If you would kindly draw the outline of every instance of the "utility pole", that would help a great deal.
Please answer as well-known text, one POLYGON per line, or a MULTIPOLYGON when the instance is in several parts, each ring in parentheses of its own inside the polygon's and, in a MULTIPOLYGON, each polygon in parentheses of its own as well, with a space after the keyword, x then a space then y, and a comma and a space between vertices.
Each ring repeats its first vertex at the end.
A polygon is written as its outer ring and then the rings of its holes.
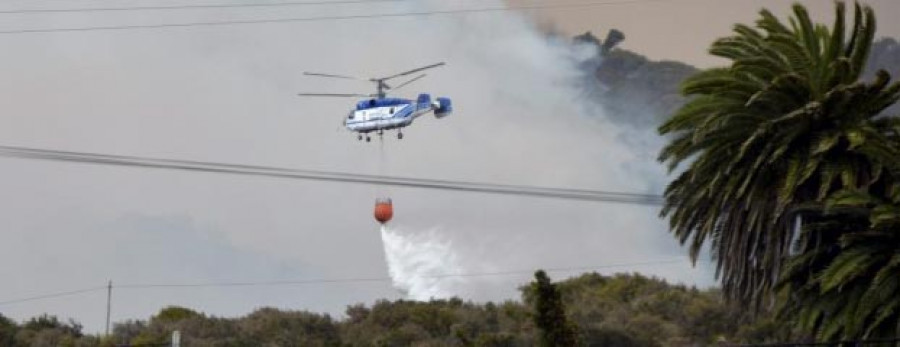
POLYGON ((106 336, 109 336, 110 332, 110 324, 111 302, 112 286, 112 282, 113 281, 109 280, 107 290, 107 296, 106 319, 106 336))

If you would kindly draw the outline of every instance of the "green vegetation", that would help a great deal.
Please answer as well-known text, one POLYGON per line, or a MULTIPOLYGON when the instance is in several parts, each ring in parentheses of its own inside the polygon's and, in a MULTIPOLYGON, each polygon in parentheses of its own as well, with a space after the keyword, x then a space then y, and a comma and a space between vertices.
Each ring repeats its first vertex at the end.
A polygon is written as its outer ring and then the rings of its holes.
POLYGON ((420 302, 402 300, 376 302, 372 306, 356 305, 347 307, 344 318, 336 320, 325 314, 262 308, 245 316, 236 318, 213 317, 182 307, 167 307, 148 320, 128 321, 115 324, 112 335, 104 339, 83 335, 75 322, 61 323, 56 318, 43 316, 18 325, 0 316, 0 338, 5 346, 55 345, 70 346, 154 345, 168 343, 172 331, 181 330, 183 346, 530 346, 538 345, 559 346, 667 346, 708 345, 719 341, 742 342, 761 342, 784 341, 786 332, 767 317, 754 324, 741 308, 726 304, 717 290, 699 290, 636 274, 607 276, 592 273, 556 283, 539 274, 536 281, 521 288, 523 301, 478 304, 455 299, 420 302))
POLYGON ((577 329, 567 318, 561 295, 556 285, 552 284, 550 279, 544 271, 538 271, 535 275, 536 281, 528 288, 533 297, 534 309, 533 321, 539 332, 539 345, 544 347, 561 346, 572 346, 577 344, 577 329))
POLYGON ((101 338, 83 335, 81 325, 73 321, 63 322, 56 317, 45 315, 32 318, 20 325, 0 314, 0 345, 5 346, 61 346, 68 347, 95 346, 100 344, 101 338))
POLYGON ((689 101, 659 128, 661 134, 674 136, 659 157, 672 169, 687 166, 668 186, 663 216, 669 216, 671 230, 680 241, 689 245, 695 259, 703 247, 711 245, 727 299, 762 310, 777 303, 783 321, 791 321, 820 340, 896 337, 900 331, 900 208, 900 118, 884 112, 900 98, 900 83, 891 84, 889 72, 877 71, 870 83, 862 79, 871 52, 876 18, 870 7, 856 5, 851 26, 846 24, 844 3, 837 2, 833 26, 813 24, 804 6, 795 5, 788 25, 764 9, 755 28, 737 24, 734 35, 715 41, 709 53, 733 61, 730 66, 702 71, 688 78, 681 86, 689 101))
POLYGON ((840 339, 867 338, 892 338, 897 336, 900 323, 900 231, 900 183, 893 182, 884 194, 872 194, 857 190, 848 190, 835 193, 824 204, 822 213, 825 217, 804 227, 799 254, 791 259, 782 280, 782 287, 788 298, 781 309, 783 317, 796 318, 803 329, 816 332, 821 340, 831 341, 840 339))

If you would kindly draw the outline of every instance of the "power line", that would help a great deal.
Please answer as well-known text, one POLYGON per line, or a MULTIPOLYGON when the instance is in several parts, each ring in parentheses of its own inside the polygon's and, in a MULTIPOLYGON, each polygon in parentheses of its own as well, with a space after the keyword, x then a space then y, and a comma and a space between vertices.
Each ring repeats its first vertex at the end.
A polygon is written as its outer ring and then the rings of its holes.
POLYGON ((472 9, 466 9, 435 11, 351 15, 271 19, 196 22, 160 24, 148 24, 126 25, 83 27, 9 30, 0 31, 0 34, 17 34, 40 33, 101 31, 147 29, 178 28, 208 26, 221 26, 251 24, 263 24, 349 20, 380 18, 391 18, 464 14, 500 12, 523 10, 545 10, 552 9, 585 8, 636 3, 659 2, 672 1, 670 0, 624 0, 618 1, 593 2, 573 4, 538 5, 509 6, 472 9))
POLYGON ((162 169, 201 172, 294 179, 390 186, 427 189, 538 197, 603 202, 651 205, 663 205, 663 197, 656 195, 577 189, 554 188, 455 181, 356 174, 336 172, 291 169, 271 167, 182 160, 164 159, 53 150, 8 146, 0 146, 0 156, 31 159, 129 167, 162 169))
POLYGON ((94 292, 107 289, 107 286, 102 286, 98 287, 94 287, 74 290, 70 291, 47 294, 23 298, 4 301, 0 301, 0 305, 3 305, 34 301, 55 298, 87 293, 94 292))
MULTIPOLYGON (((102 286, 30 297, 4 301, 0 301, 0 305, 5 305, 74 295, 112 289, 149 289, 172 288, 208 288, 286 286, 318 284, 359 283, 377 282, 382 283, 392 281, 391 277, 356 277, 352 278, 313 279, 297 280, 246 281, 189 283, 142 283, 113 285, 112 283, 102 286)), ((609 264, 592 266, 547 268, 542 270, 553 273, 598 270, 602 269, 677 263, 685 261, 685 257, 674 258, 651 261, 609 264)), ((438 274, 434 275, 424 275, 419 277, 437 279, 463 277, 469 278, 476 277, 491 277, 530 274, 537 270, 531 269, 514 270, 491 272, 438 274)))
POLYGON ((302 1, 267 3, 222 4, 177 5, 161 6, 107 7, 81 8, 49 9, 30 9, 8 10, 0 10, 0 14, 33 14, 56 13, 78 13, 101 12, 142 11, 186 10, 213 9, 252 8, 287 7, 325 5, 362 4, 370 4, 400 2, 407 2, 410 0, 340 0, 336 1, 302 1))

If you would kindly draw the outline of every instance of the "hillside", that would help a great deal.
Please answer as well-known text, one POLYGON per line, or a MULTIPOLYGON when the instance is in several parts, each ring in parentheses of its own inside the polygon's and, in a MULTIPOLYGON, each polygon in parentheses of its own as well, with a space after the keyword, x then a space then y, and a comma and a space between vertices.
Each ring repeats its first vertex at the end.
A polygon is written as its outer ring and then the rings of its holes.
MULTIPOLYGON (((900 80, 900 44, 895 38, 883 38, 874 43, 871 54, 868 61, 868 70, 865 75, 865 79, 871 79, 877 70, 882 69, 889 72, 895 82, 900 80)), ((887 110, 887 114, 894 115, 900 115, 900 104, 896 104, 887 110)))
MULTIPOLYGON (((606 40, 600 40, 589 32, 575 38, 575 42, 594 44, 598 46, 602 56, 600 65, 586 65, 589 75, 593 76, 592 80, 585 84, 587 94, 596 99, 605 110, 611 119, 622 124, 643 127, 655 127, 672 112, 681 106, 685 101, 680 92, 680 84, 684 79, 700 70, 690 65, 674 61, 653 61, 642 55, 628 50, 613 47, 624 39, 624 35, 613 35, 614 29, 606 40), (610 44, 610 37, 616 40, 610 44)), ((883 38, 875 42, 863 78, 869 81, 880 68, 888 71, 895 80, 900 80, 900 43, 892 38, 883 38)), ((896 105, 888 110, 888 114, 896 115, 900 114, 900 105, 896 105)))

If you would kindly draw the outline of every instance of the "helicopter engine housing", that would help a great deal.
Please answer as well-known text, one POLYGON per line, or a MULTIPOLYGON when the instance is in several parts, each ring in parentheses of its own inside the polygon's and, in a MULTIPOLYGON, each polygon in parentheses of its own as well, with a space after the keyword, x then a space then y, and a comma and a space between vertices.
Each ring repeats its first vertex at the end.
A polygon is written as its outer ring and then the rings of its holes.
POLYGON ((449 115, 453 112, 452 102, 451 99, 444 97, 437 97, 435 104, 435 117, 440 119, 449 115))

